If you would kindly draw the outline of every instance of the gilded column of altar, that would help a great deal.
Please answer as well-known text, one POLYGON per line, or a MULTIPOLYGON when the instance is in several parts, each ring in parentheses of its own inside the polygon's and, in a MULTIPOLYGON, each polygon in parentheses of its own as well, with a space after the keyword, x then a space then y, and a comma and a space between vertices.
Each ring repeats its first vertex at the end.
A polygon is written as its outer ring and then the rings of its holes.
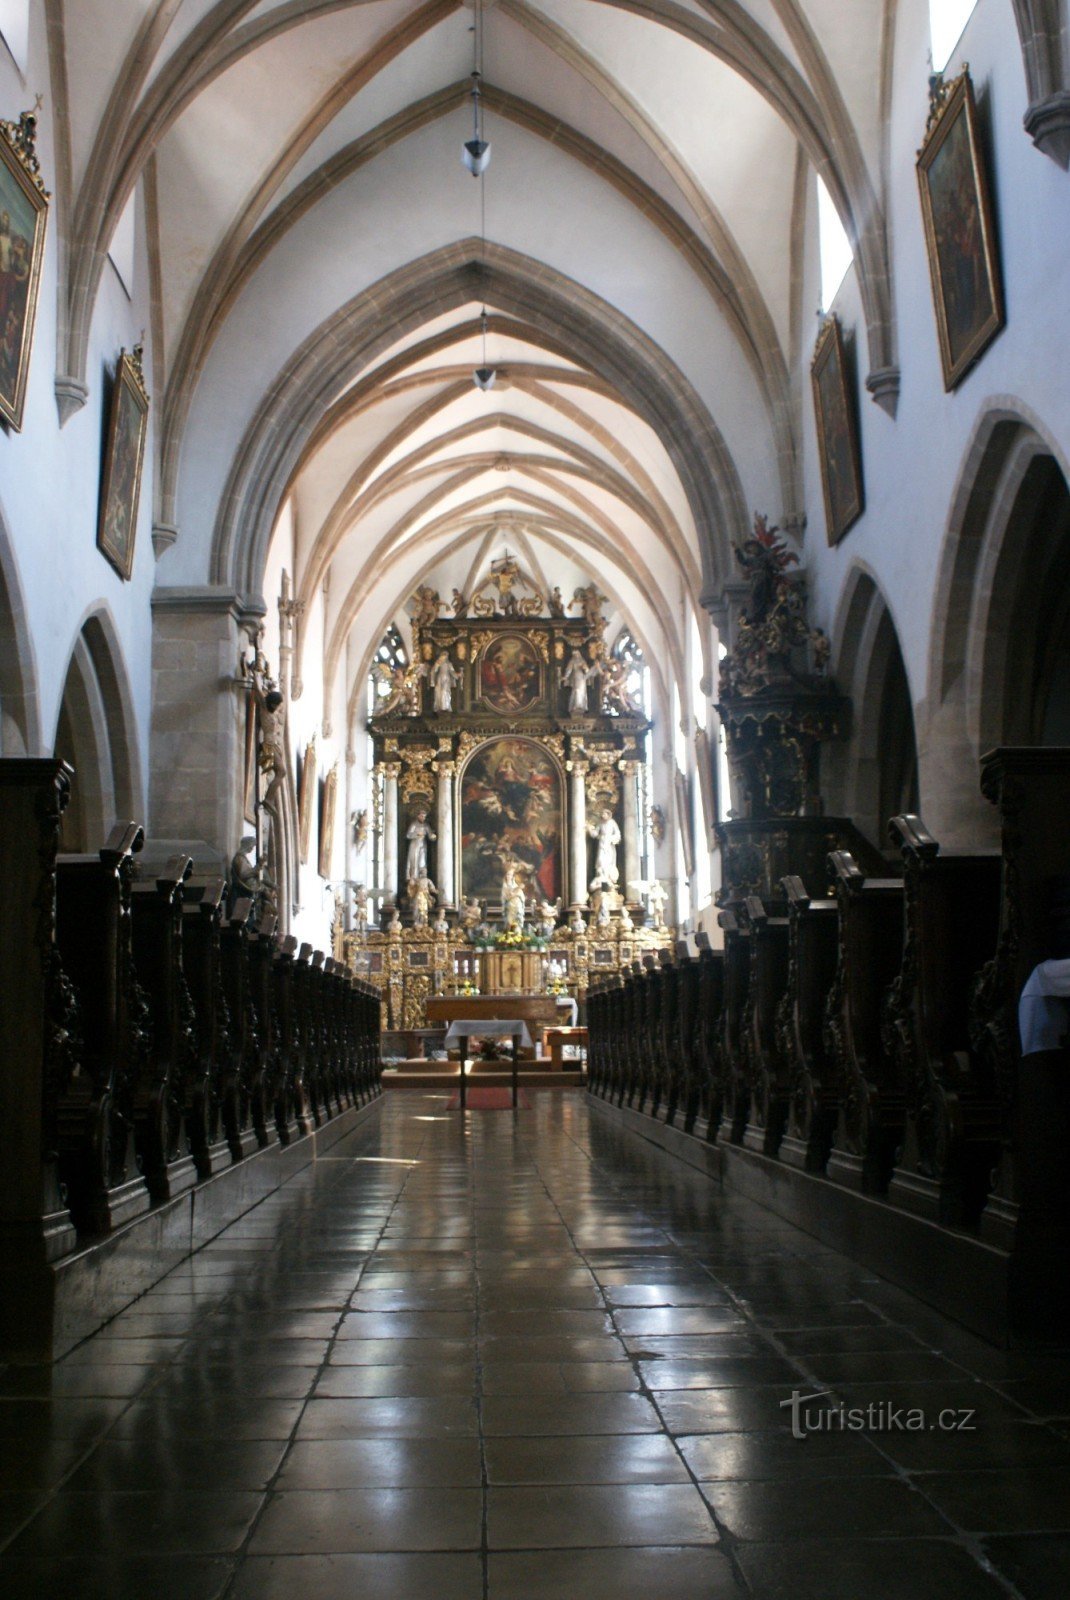
POLYGON ((637 897, 634 886, 641 877, 639 845, 638 802, 638 762, 627 759, 619 764, 623 779, 622 805, 623 809, 623 822, 622 835, 623 857, 620 887, 626 902, 633 902, 637 897))
POLYGON ((454 849, 454 790, 456 763, 452 760, 438 760, 433 765, 438 778, 436 819, 437 841, 437 886, 440 906, 451 908, 457 903, 454 849))
POLYGON ((588 761, 574 760, 567 764, 570 775, 570 856, 571 896, 572 904, 583 906, 588 903, 587 863, 587 829, 585 780, 589 767, 588 761))
POLYGON ((391 903, 397 899, 398 891, 398 781, 401 769, 400 762, 382 763, 380 769, 383 780, 384 890, 385 900, 391 903))

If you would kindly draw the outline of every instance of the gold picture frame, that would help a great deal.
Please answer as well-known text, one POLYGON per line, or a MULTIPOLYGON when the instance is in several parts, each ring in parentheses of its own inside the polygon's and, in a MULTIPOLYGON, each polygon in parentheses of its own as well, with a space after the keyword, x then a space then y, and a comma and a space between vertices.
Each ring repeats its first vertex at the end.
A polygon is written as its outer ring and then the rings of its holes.
POLYGON ((139 344, 133 351, 121 350, 109 406, 98 522, 97 544, 101 552, 125 581, 132 573, 150 400, 144 382, 142 363, 142 348, 139 344))
POLYGON ((35 150, 36 113, 24 111, 17 122, 0 121, 0 415, 14 431, 21 431, 37 310, 50 196, 42 181, 35 150))
POLYGON ((1005 312, 987 166, 980 141, 975 99, 968 69, 935 92, 924 142, 916 160, 945 390, 954 389, 1005 324, 1005 312))
POLYGON ((858 425, 853 393, 850 385, 842 329, 838 318, 830 314, 819 333, 811 364, 811 377, 826 519, 827 540, 831 546, 838 543, 862 513, 864 506, 864 490, 858 425))
POLYGON ((304 757, 301 765, 298 804, 299 859, 302 864, 308 863, 311 841, 311 834, 317 774, 317 757, 316 740, 314 736, 306 747, 304 757))
POLYGON ((338 781, 338 767, 335 763, 325 777, 321 801, 318 854, 318 872, 320 877, 329 880, 331 876, 331 860, 333 852, 338 781))

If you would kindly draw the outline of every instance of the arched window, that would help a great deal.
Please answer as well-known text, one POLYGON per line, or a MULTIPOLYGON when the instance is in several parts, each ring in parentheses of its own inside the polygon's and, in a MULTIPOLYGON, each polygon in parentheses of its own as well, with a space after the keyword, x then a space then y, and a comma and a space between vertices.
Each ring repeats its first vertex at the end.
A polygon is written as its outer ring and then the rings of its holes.
POLYGON ((853 259, 852 247, 832 198, 823 180, 817 178, 819 244, 822 310, 829 309, 853 259))
POLYGON ((395 624, 390 624, 386 631, 374 656, 368 680, 367 708, 369 717, 374 715, 379 704, 388 697, 391 691, 391 678, 396 669, 404 669, 409 663, 408 653, 400 633, 395 624))
POLYGON ((929 0, 931 48, 932 67, 935 72, 942 72, 947 65, 976 6, 977 0, 929 0))
POLYGON ((25 75, 28 62, 29 32, 29 0, 0 0, 0 34, 7 46, 21 74, 25 75))

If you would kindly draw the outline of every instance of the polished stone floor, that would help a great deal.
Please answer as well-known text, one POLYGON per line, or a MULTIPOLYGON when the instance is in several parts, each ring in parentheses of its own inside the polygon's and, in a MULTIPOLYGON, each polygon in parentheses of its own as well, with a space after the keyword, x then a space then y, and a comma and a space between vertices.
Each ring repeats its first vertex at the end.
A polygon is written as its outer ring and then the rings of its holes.
POLYGON ((995 1352, 760 1208, 732 1197, 590 1108, 581 1092, 532 1091, 527 1111, 449 1111, 447 1096, 413 1091, 389 1095, 376 1116, 51 1370, 0 1370, 0 1593, 8 1600, 76 1593, 80 1600, 567 1600, 712 1600, 747 1594, 766 1600, 1052 1600, 1070 1593, 1070 1385, 1065 1362, 995 1352), (802 1408, 797 1439, 790 1428, 791 1392, 826 1395, 802 1408))

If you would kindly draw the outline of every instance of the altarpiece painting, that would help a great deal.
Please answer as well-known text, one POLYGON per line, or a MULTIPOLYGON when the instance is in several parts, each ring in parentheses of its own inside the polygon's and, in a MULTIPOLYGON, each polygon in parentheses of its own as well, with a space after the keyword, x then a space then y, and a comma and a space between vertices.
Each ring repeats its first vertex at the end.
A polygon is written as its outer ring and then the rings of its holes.
POLYGON ((505 857, 517 857, 526 868, 532 890, 551 902, 562 894, 562 840, 563 830, 561 776, 555 761, 545 748, 531 740, 503 737, 492 740, 475 751, 464 771, 461 783, 462 888, 467 897, 492 899, 499 895, 505 857))

